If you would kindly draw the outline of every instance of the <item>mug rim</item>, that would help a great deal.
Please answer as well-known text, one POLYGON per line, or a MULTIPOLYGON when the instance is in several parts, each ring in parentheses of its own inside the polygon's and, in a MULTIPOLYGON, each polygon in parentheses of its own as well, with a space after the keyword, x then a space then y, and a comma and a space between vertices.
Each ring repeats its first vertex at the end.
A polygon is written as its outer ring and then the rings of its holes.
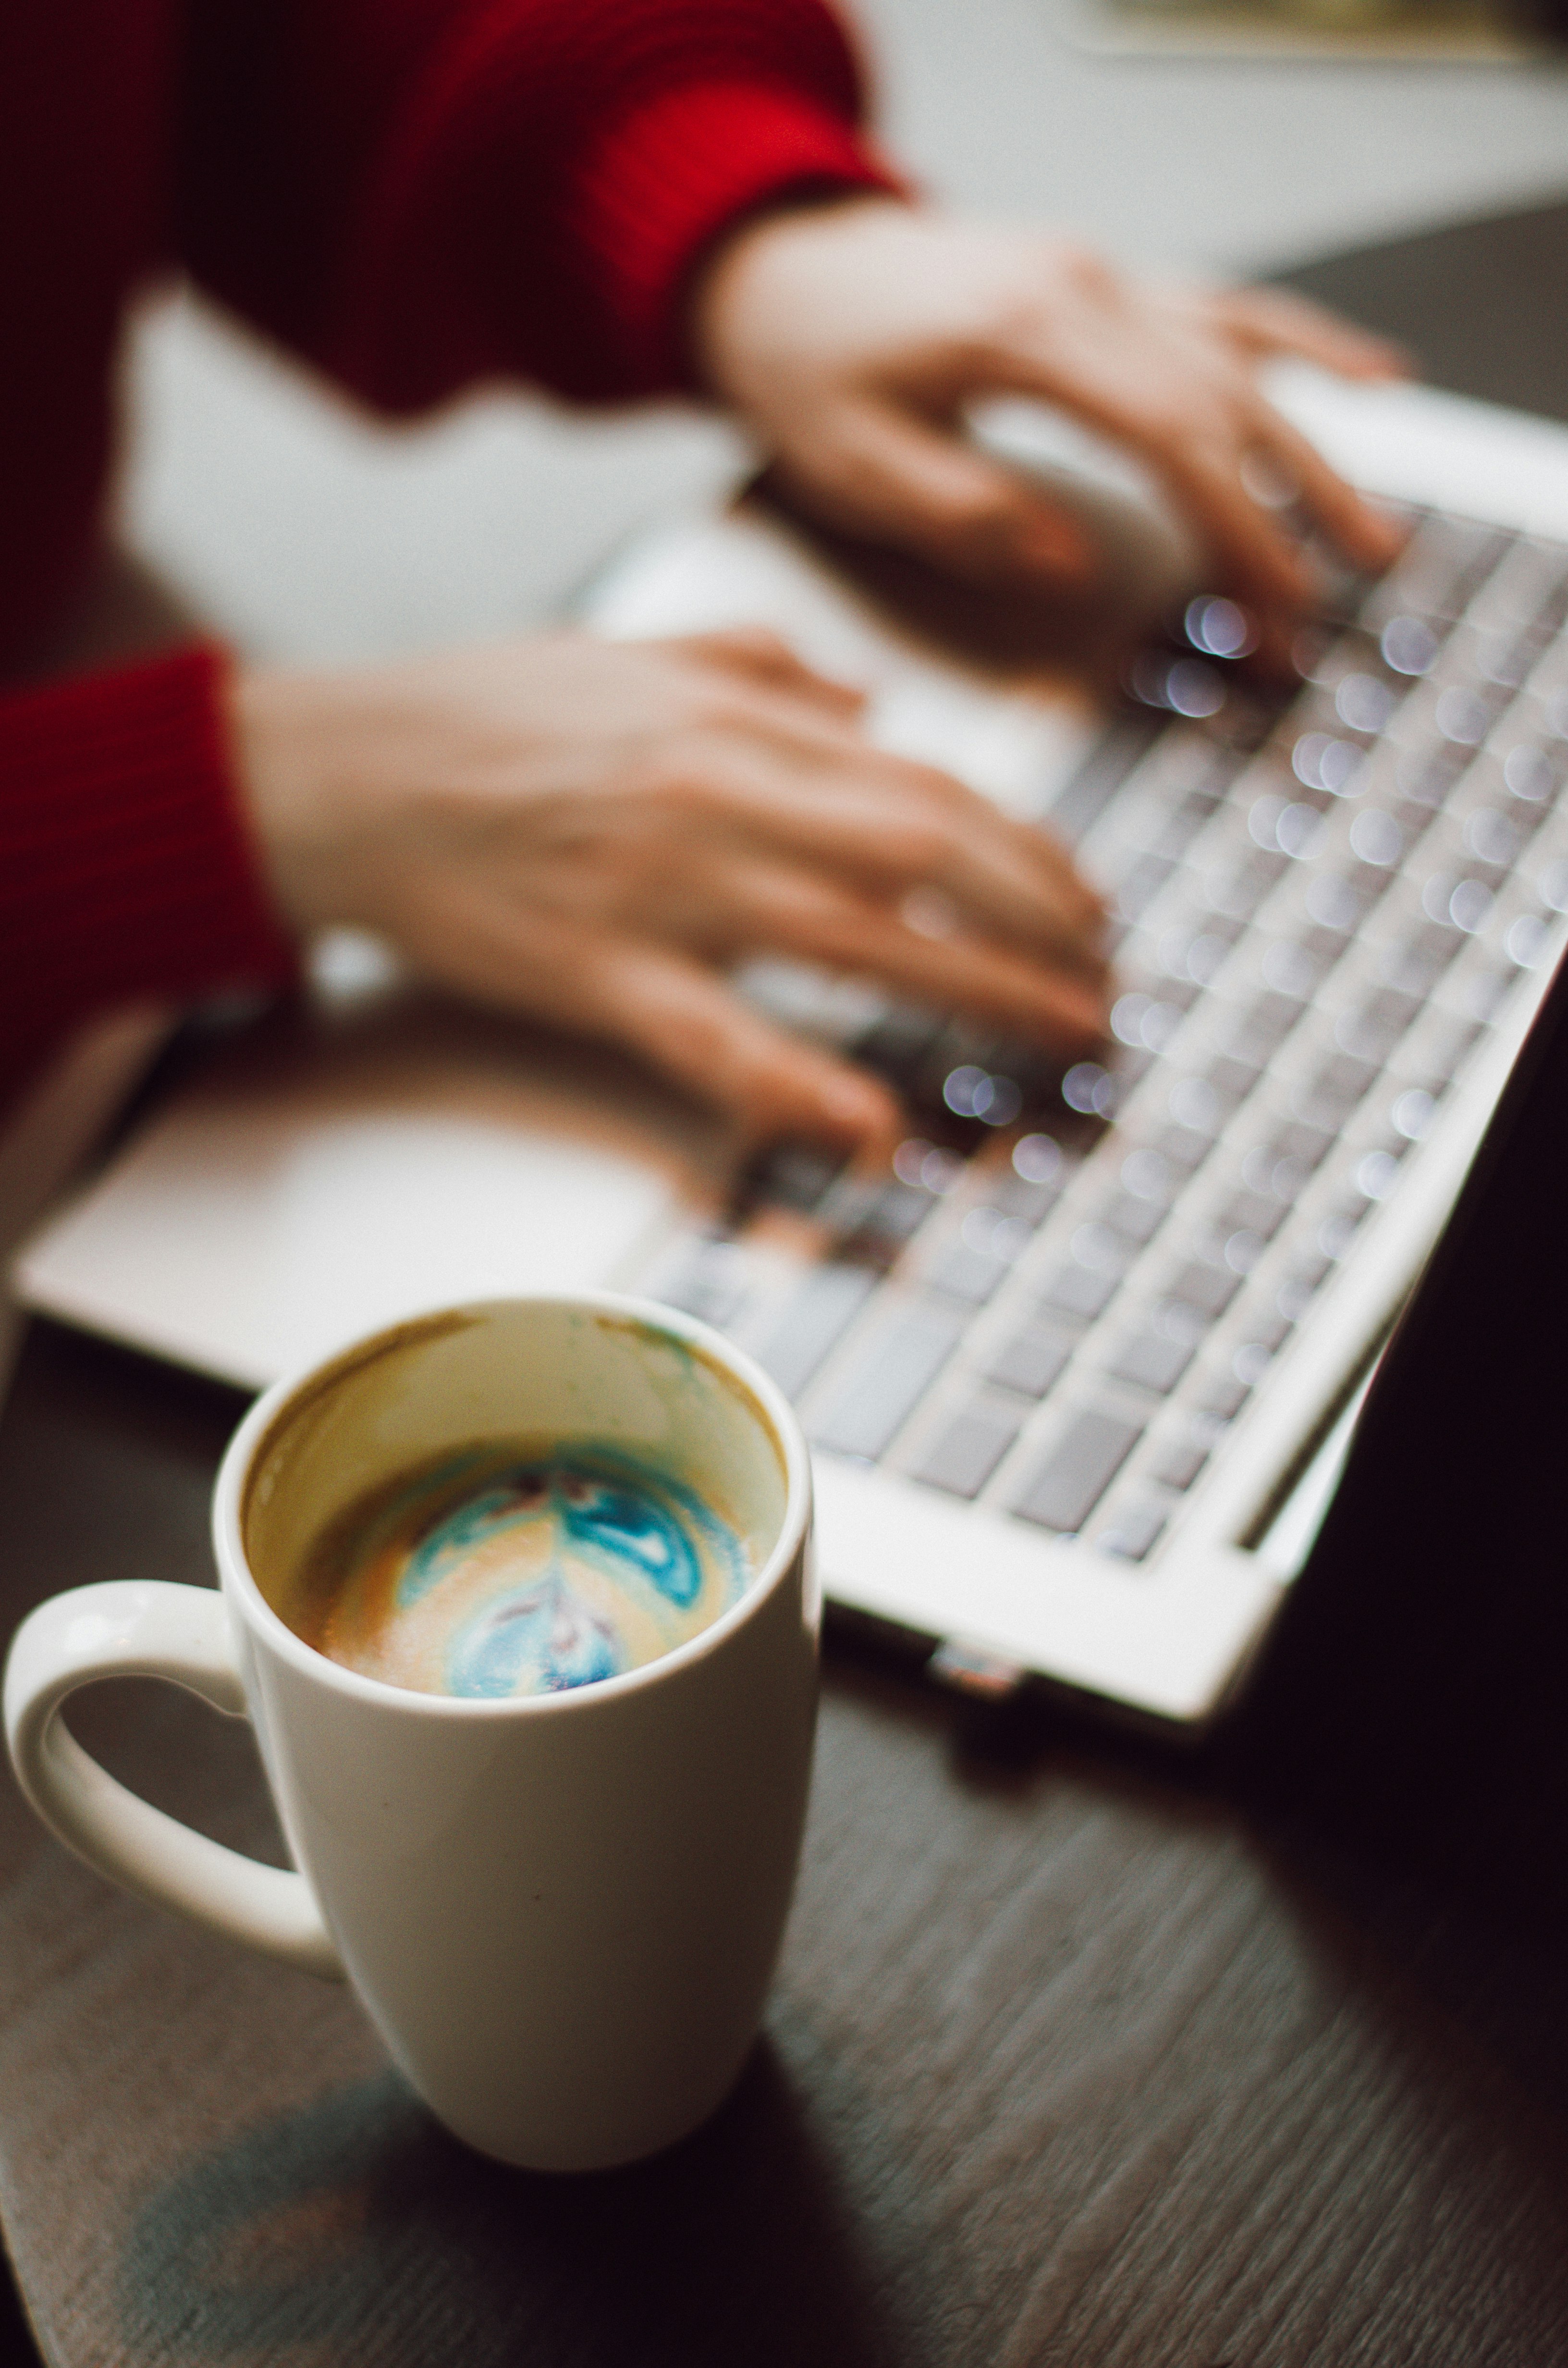
POLYGON ((424 1715, 490 1718, 569 1714, 609 1695, 621 1698, 702 1661, 758 1611, 792 1569, 807 1543, 813 1507, 810 1452, 793 1409, 777 1384, 753 1359, 699 1319, 649 1299, 606 1291, 543 1291, 441 1304, 408 1313, 374 1332, 357 1337, 268 1386, 244 1417, 224 1451, 214 1487, 211 1525, 221 1590, 269 1648, 303 1675, 349 1696, 424 1715), (336 1371, 402 1334, 445 1316, 482 1318, 495 1312, 531 1307, 574 1307, 675 1338, 699 1351, 742 1384, 767 1426, 783 1466, 787 1492, 778 1536, 761 1567, 737 1600, 697 1634, 638 1668, 559 1691, 494 1698, 448 1695, 403 1687, 347 1668, 304 1642, 268 1602, 251 1570, 241 1527, 244 1491, 256 1453, 287 1406, 309 1386, 329 1383, 336 1371))

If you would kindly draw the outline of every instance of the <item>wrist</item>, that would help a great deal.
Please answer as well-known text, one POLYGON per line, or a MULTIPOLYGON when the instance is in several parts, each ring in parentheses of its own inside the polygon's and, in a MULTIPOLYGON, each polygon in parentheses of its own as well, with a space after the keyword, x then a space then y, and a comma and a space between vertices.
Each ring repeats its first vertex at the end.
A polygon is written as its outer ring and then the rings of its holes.
POLYGON ((774 314, 776 295, 792 310, 792 290, 813 274, 816 257, 877 218, 903 218, 912 213, 913 200, 882 189, 825 188, 818 191, 791 191, 740 216, 707 246, 691 277, 686 305, 686 342, 693 381, 705 393, 745 409, 748 355, 756 336, 754 325, 774 314))
POLYGON ((343 687, 335 677, 267 669, 235 668, 226 685, 227 721, 237 785, 274 901, 289 927, 302 935, 350 916, 341 910, 331 820, 338 746, 342 735, 343 687))

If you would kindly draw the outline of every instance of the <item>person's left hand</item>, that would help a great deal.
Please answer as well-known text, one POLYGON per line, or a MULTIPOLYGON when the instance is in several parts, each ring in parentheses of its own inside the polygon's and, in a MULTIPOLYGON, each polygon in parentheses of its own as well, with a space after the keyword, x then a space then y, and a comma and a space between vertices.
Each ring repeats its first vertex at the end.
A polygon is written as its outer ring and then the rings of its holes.
POLYGON ((1314 594, 1313 572, 1270 494, 1282 484, 1296 490, 1299 508, 1358 564, 1386 566, 1401 540, 1266 399, 1256 379, 1260 361, 1292 355, 1358 379, 1400 374, 1398 351, 1302 300, 1277 290, 1178 289, 1131 281, 1075 244, 1040 231, 970 224, 877 197, 768 215, 742 226, 722 245, 694 288, 690 320, 695 362, 710 386, 757 428, 791 490, 830 524, 904 546, 972 578, 1086 576, 1094 563, 1080 526, 1019 473, 979 450, 962 433, 967 407, 986 396, 1031 394, 1061 406, 1147 462, 1208 550, 1216 583, 1253 611, 1267 655, 1281 655, 1314 594))

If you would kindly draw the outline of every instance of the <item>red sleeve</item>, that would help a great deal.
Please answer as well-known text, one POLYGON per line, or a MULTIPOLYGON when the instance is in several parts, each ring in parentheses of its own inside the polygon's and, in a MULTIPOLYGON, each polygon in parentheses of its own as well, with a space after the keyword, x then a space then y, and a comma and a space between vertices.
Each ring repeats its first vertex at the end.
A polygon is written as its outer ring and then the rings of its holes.
POLYGON ((294 954, 260 886, 257 860, 231 780, 218 694, 223 660, 216 651, 198 647, 136 667, 0 698, 0 1102, 6 1101, 55 1043, 92 1011, 150 997, 185 998, 223 988, 279 984, 293 974, 294 954))
MULTIPOLYGON (((858 131, 861 85, 841 26, 820 0, 192 0, 186 21, 174 186, 177 247, 207 286, 371 402, 396 412, 429 404, 483 374, 534 377, 578 397, 623 397, 682 382, 681 302, 693 265, 724 227, 750 211, 796 195, 899 186, 858 131)), ((181 996, 288 976, 292 958, 267 907, 225 759, 212 655, 199 653, 0 702, 0 1098, 79 1016, 135 996, 181 996)))
POLYGON ((377 404, 396 411, 425 406, 484 374, 533 377, 578 398, 621 398, 681 383, 681 300, 693 264, 726 223, 793 194, 901 186, 860 131, 861 78, 839 21, 819 0, 210 0, 194 11, 179 183, 181 246, 206 285, 377 404))

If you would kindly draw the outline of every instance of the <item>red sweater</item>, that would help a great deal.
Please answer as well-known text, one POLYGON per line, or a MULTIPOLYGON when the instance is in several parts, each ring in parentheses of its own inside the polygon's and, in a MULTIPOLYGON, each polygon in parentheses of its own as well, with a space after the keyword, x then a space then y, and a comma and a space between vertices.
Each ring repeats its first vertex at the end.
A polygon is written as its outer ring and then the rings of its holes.
MULTIPOLYGON (((679 386, 681 298, 691 266, 722 226, 756 206, 809 188, 892 186, 857 131, 860 87, 841 28, 815 0, 36 0, 0 11, 0 310, 9 349, 0 371, 0 673, 56 619, 80 585, 97 541, 112 452, 114 359, 127 299, 160 272, 184 266, 209 290, 382 411, 416 411, 484 375, 528 376, 581 399, 620 398, 679 386)), ((108 1004, 286 978, 292 952, 267 900, 233 784, 220 717, 220 654, 196 647, 153 664, 0 697, 0 1099, 77 1020, 108 1004)))

